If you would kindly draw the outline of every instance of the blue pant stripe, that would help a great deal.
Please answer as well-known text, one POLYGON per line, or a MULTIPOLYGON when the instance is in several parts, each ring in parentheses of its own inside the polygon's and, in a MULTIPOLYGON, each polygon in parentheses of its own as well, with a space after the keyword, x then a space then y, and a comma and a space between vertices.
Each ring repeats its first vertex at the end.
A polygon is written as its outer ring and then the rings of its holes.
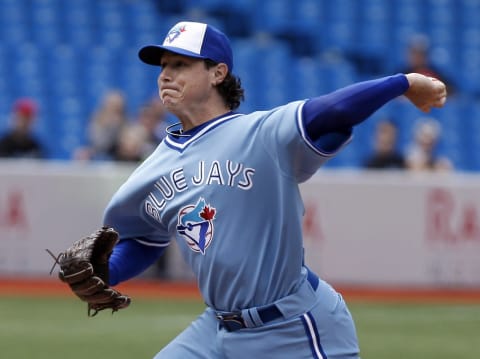
POLYGON ((307 335, 309 339, 310 346, 312 351, 313 359, 327 359, 327 356, 325 354, 321 345, 316 323, 312 315, 308 312, 301 316, 302 321, 307 335))

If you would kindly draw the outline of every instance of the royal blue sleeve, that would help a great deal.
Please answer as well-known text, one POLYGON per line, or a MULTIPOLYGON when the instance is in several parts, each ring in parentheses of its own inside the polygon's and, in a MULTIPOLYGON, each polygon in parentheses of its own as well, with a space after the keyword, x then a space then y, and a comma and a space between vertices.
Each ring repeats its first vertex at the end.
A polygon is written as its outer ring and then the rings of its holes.
POLYGON ((303 105, 303 123, 307 134, 312 141, 316 141, 322 136, 333 133, 350 133, 352 127, 362 122, 389 101, 405 93, 409 86, 408 80, 404 74, 399 74, 395 75, 374 80, 361 82, 338 90, 329 94, 310 99, 303 105))
POLYGON ((163 253, 166 247, 149 246, 132 239, 127 239, 119 242, 115 247, 109 261, 109 284, 113 286, 136 276, 145 270, 157 260, 163 253))

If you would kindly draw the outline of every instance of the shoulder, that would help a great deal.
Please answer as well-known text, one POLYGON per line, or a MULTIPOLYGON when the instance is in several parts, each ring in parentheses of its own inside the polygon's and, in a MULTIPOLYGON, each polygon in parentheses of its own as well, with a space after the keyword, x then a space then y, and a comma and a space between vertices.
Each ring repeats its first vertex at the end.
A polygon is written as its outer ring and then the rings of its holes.
POLYGON ((295 123, 297 119, 301 116, 301 110, 305 101, 294 101, 296 102, 291 102, 266 110, 260 110, 256 111, 243 115, 243 119, 245 122, 258 123, 263 123, 266 125, 275 126, 281 124, 285 124, 286 122, 295 123), (287 121, 287 119, 291 119, 291 121, 287 121))

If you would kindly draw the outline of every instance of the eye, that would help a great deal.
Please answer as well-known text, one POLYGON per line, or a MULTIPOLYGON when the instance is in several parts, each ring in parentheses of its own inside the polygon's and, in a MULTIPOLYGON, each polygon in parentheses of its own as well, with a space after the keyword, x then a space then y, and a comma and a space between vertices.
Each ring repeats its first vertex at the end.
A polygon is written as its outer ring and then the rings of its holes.
POLYGON ((163 61, 161 61, 160 65, 162 69, 163 70, 168 68, 173 69, 177 69, 188 66, 188 62, 181 58, 177 58, 179 59, 171 59, 163 61))
POLYGON ((178 60, 174 62, 173 65, 174 68, 180 68, 186 66, 186 63, 182 60, 178 60))

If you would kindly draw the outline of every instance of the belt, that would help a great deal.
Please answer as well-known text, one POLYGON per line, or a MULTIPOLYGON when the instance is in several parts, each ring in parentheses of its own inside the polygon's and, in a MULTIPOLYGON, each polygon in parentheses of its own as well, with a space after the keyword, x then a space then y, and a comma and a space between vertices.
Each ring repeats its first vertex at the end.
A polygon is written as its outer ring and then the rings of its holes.
MULTIPOLYGON (((247 326, 241 312, 237 312, 225 313, 217 312, 216 317, 220 323, 221 327, 225 328, 227 331, 231 332, 239 330, 247 327, 247 326)), ((282 317, 282 314, 275 303, 267 306, 257 308, 257 312, 260 319, 265 324, 281 317, 282 317)), ((307 280, 315 292, 319 284, 319 278, 312 272, 308 269, 307 276, 307 280)))

